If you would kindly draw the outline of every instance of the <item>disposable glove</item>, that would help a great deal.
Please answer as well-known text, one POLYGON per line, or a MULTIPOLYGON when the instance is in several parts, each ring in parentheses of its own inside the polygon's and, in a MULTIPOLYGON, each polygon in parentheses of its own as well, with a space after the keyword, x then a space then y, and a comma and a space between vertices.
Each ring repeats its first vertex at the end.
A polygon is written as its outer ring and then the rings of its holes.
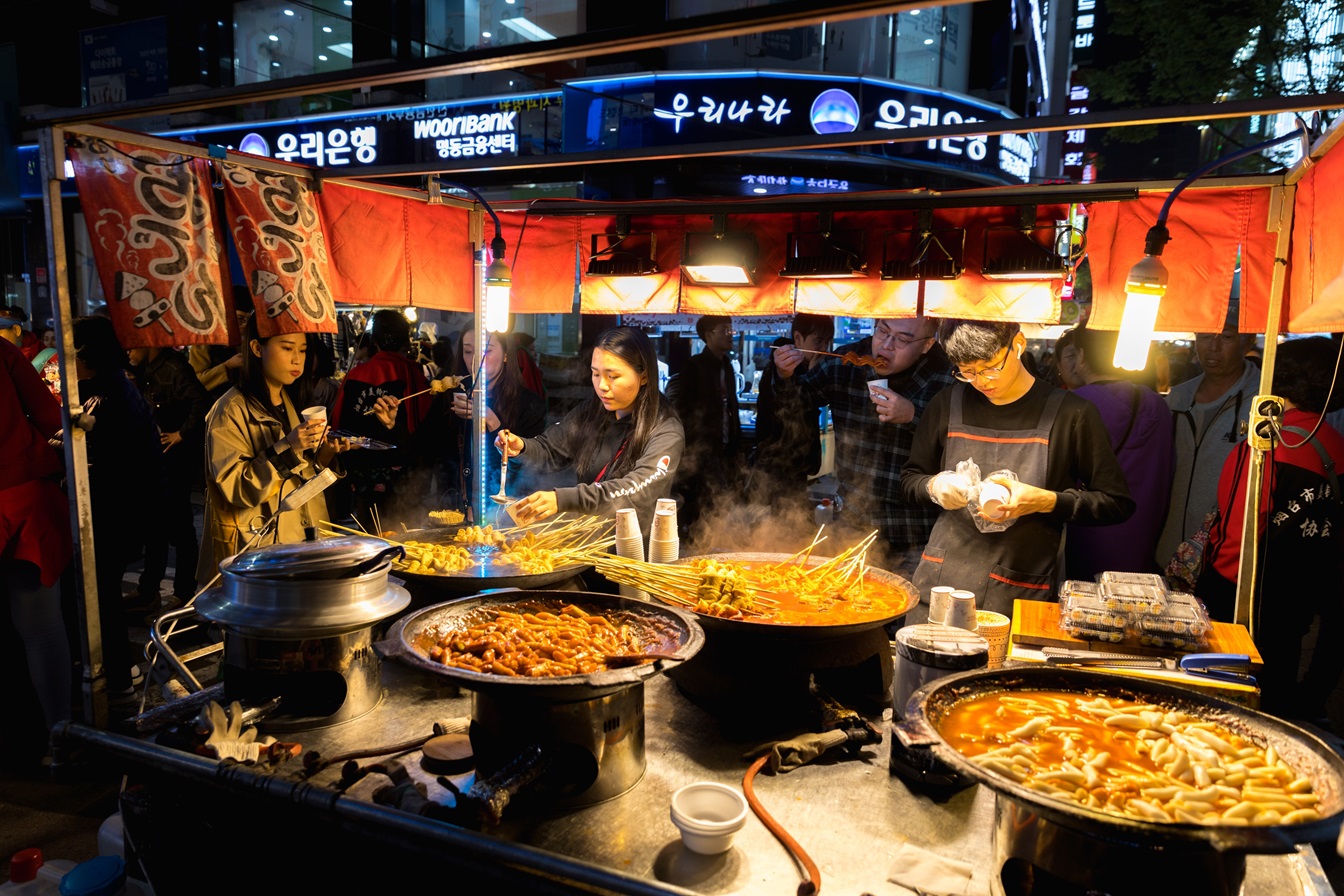
POLYGON ((744 758, 755 758, 770 753, 769 765, 772 772, 786 772, 797 768, 817 758, 831 748, 844 744, 849 740, 848 732, 837 729, 821 733, 810 733, 801 735, 792 739, 764 744, 746 754, 744 758))
POLYGON ((204 752, 219 759, 231 759, 241 762, 255 763, 270 745, 276 743, 276 738, 268 736, 258 741, 256 728, 243 729, 241 704, 237 701, 231 702, 228 714, 219 703, 210 701, 203 712, 204 722, 210 733, 203 747, 204 752))
POLYGON ((966 506, 970 497, 971 483, 963 476, 955 472, 943 471, 934 476, 929 482, 928 487, 929 496, 941 507, 950 510, 959 509, 966 506))

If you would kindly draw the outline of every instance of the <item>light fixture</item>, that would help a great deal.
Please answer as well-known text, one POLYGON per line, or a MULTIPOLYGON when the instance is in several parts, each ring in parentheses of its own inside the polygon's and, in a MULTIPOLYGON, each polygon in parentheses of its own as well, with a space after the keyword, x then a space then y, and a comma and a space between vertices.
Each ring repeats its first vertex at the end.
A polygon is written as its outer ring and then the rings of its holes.
POLYGON ((915 227, 910 230, 888 231, 884 237, 881 279, 905 281, 916 280, 956 280, 964 270, 964 257, 966 230, 962 228, 934 229, 931 209, 917 212, 915 227), (947 247, 949 243, 955 247, 955 253, 947 247))
POLYGON ((415 323, 418 318, 418 312, 414 306, 406 306, 403 310, 403 315, 406 320, 411 323, 415 323))
POLYGON ((1113 362, 1117 368, 1136 371, 1145 369, 1161 300, 1167 291, 1168 271, 1157 255, 1150 253, 1132 267, 1128 274, 1125 287, 1126 299, 1113 362))
POLYGON ((523 37, 533 41, 553 40, 557 37, 523 16, 501 19, 500 24, 508 28, 523 37))
POLYGON ((864 236, 862 231, 836 231, 832 229, 833 217, 828 211, 819 215, 819 230, 792 232, 787 236, 785 265, 778 275, 791 279, 849 279, 867 277, 867 267, 863 252, 864 236))
POLYGON ((692 284, 703 286, 753 286, 758 253, 757 243, 753 234, 742 231, 726 231, 726 214, 715 214, 713 232, 687 232, 684 237, 681 272, 692 284))
POLYGON ((1310 149, 1310 136, 1304 123, 1298 118, 1298 128, 1277 137, 1223 156, 1208 163, 1193 172, 1177 185, 1164 201, 1156 221, 1145 236, 1145 256, 1129 270, 1125 287, 1126 297, 1113 365, 1122 369, 1140 371, 1146 368, 1161 300, 1167 291, 1168 271, 1160 259, 1164 247, 1171 237, 1166 225, 1173 202, 1182 191, 1197 179, 1221 166, 1279 144, 1299 139, 1303 140, 1302 155, 1307 156, 1310 149))
POLYGON ((650 232, 632 232, 629 228, 629 217, 617 216, 616 233, 592 234, 590 257, 585 273, 589 277, 613 278, 622 277, 638 277, 658 273, 656 258, 656 235, 650 232))
MULTIPOLYGON (((1023 206, 1019 212, 1019 220, 1017 226, 989 227, 985 228, 981 272, 987 280, 1034 280, 1065 279, 1071 267, 1072 253, 1064 254, 1057 252, 1055 247, 1060 237, 1060 229, 1053 221, 1038 226, 1035 206, 1023 206), (1037 241, 1033 234, 1048 233, 1049 245, 1037 241)), ((1076 228, 1065 226, 1065 232, 1071 235, 1076 228)))

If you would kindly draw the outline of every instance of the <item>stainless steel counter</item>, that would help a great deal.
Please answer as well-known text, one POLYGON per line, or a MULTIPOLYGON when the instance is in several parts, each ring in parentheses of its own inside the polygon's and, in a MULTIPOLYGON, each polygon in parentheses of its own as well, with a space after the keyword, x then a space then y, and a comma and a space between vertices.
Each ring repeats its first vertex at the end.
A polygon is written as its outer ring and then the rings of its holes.
MULTIPOLYGON (((338 799, 308 784, 329 784, 340 777, 339 764, 292 790, 240 768, 222 770, 211 761, 145 742, 123 743, 117 736, 74 730, 68 735, 140 767, 159 766, 159 783, 197 777, 288 812, 297 802, 321 803, 321 809, 344 815, 343 824, 386 844, 422 835, 443 839, 440 855, 477 852, 512 867, 507 848, 515 846, 517 866, 544 865, 547 856, 562 860, 559 867, 544 870, 549 877, 589 892, 792 894, 801 882, 800 869, 786 850, 753 814, 727 854, 707 858, 685 850, 669 817, 669 796, 683 784, 706 779, 740 787, 749 762, 742 755, 757 743, 725 738, 716 719, 688 700, 666 675, 655 676, 645 684, 646 774, 629 792, 603 803, 573 810, 542 809, 519 802, 509 807, 499 827, 478 833, 375 804, 373 794, 391 783, 379 773, 364 778, 338 799), (576 869, 597 871, 598 881, 574 881, 576 869)), ((900 890, 886 879, 897 849, 905 842, 974 865, 974 892, 987 892, 992 871, 991 836, 996 797, 977 785, 941 803, 914 793, 888 771, 890 732, 882 722, 884 743, 863 749, 858 759, 823 760, 782 775, 759 774, 754 789, 765 809, 787 829, 818 866, 826 894, 898 894, 900 890)), ((441 679, 388 659, 381 668, 387 694, 378 706, 362 717, 328 728, 280 735, 327 756, 397 743, 431 732, 434 721, 470 716, 470 698, 441 679)), ((1310 846, 1293 855, 1250 857, 1243 894, 1266 895, 1332 893, 1310 846)), ((403 756, 402 763, 433 801, 450 802, 451 795, 419 765, 419 750, 403 756)), ((470 784, 468 776, 451 779, 462 788, 470 784)))

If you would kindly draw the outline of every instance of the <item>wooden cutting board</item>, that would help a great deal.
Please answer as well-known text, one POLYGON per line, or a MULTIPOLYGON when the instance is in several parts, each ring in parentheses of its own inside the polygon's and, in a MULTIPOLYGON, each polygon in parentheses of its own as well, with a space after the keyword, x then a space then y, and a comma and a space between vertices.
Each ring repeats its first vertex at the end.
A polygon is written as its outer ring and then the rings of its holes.
POLYGON ((1213 622, 1208 648, 1198 651, 1177 651, 1167 648, 1157 648, 1140 645, 1137 641, 1107 642, 1082 640, 1067 633, 1059 626, 1059 607, 1056 601, 1017 600, 1014 607, 1010 636, 1013 643, 1036 647, 1058 647, 1147 656, 1170 656, 1193 652, 1244 654, 1249 655, 1253 668, 1262 667, 1262 661, 1246 628, 1236 624, 1213 622))

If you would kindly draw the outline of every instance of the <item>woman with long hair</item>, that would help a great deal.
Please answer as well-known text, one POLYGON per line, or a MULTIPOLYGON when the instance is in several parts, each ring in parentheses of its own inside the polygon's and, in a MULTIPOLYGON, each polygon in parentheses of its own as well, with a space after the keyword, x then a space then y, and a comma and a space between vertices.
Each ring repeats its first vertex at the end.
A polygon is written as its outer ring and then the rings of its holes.
MULTIPOLYGON (((249 318, 243 338, 242 363, 238 384, 226 392, 213 407, 206 421, 205 468, 206 491, 203 534, 197 578, 202 585, 213 580, 223 559, 254 545, 254 532, 275 524, 267 543, 290 543, 304 540, 305 530, 328 518, 325 499, 319 494, 294 512, 280 513, 280 501, 332 463, 336 455, 350 447, 347 441, 328 439, 326 422, 303 423, 290 392, 305 370, 309 338, 303 333, 284 333, 260 339, 255 318, 249 318)), ((396 406, 380 404, 375 411, 386 427, 392 425, 396 406)))
MULTIPOLYGON (((448 502, 469 508, 473 506, 475 458, 472 418, 472 394, 475 375, 483 375, 486 389, 485 423, 487 440, 492 442, 499 431, 504 430, 526 437, 539 436, 545 427, 546 401, 524 384, 519 366, 520 351, 512 335, 488 333, 484 352, 477 353, 475 331, 463 333, 453 368, 454 374, 467 376, 456 391, 444 396, 449 412, 449 452, 443 478, 450 494, 448 502)), ((500 478, 502 459, 498 452, 487 451, 484 475, 488 490, 493 491, 500 478)))
POLYGON ((520 526, 565 510, 614 517, 617 509, 636 508, 642 532, 650 531, 657 500, 670 496, 672 481, 683 452, 684 434, 679 418, 657 386, 657 356, 647 334, 629 327, 616 327, 603 332, 594 345, 590 367, 594 395, 536 438, 522 438, 505 430, 496 437, 495 447, 515 459, 524 471, 571 469, 577 478, 576 486, 533 492, 510 508, 520 526))

